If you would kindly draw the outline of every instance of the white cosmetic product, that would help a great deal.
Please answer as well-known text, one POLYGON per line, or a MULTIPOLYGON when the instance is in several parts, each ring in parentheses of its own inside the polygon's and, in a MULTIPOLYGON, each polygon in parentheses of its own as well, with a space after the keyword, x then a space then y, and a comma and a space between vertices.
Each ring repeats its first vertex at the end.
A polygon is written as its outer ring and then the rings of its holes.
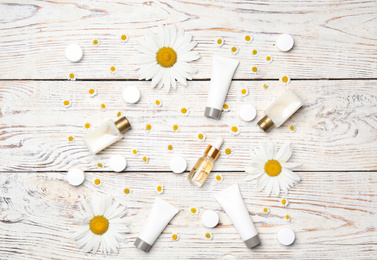
POLYGON ((226 189, 222 191, 215 194, 214 196, 223 208, 242 238, 248 249, 249 248, 253 248, 261 243, 258 233, 250 217, 243 200, 238 186, 237 184, 233 184, 233 185, 226 189))
POLYGON ((109 167, 115 172, 121 172, 125 169, 127 165, 127 161, 126 160, 122 155, 114 155, 110 158, 109 163, 109 167))
POLYGON ((237 60, 226 58, 220 56, 214 55, 213 60, 213 64, 211 81, 209 90, 208 95, 207 102, 204 114, 207 117, 219 120, 221 116, 221 112, 223 108, 223 106, 233 75, 240 61, 237 60))
POLYGON ((75 63, 81 61, 83 57, 83 51, 81 47, 79 45, 75 44, 71 44, 67 46, 65 51, 65 55, 68 60, 75 63))
POLYGON ((126 117, 123 117, 115 122, 111 120, 108 121, 92 131, 83 137, 84 142, 88 148, 91 153, 96 154, 117 141, 123 138, 124 133, 132 127, 126 117))
POLYGON ((295 241, 295 234, 293 230, 290 228, 286 227, 281 229, 280 229, 278 233, 277 234, 277 238, 279 242, 283 245, 289 246, 290 245, 295 241))
POLYGON ((265 116, 257 123, 263 131, 267 132, 274 126, 279 127, 290 117, 304 104, 299 97, 291 90, 287 90, 284 94, 271 105, 265 112, 266 116, 265 116))
POLYGON ((294 41, 293 37, 289 34, 280 34, 276 41, 276 45, 279 50, 282 51, 286 52, 292 49, 294 45, 294 41))
POLYGON ((218 215, 215 211, 211 210, 206 210, 203 214, 201 219, 204 226, 208 228, 213 228, 218 225, 219 220, 219 216, 218 215))
POLYGON ((145 252, 148 252, 158 237, 168 224, 171 220, 179 211, 177 208, 166 202, 160 198, 156 197, 154 204, 146 222, 143 227, 143 228, 135 242, 134 245, 138 248, 145 252))
POLYGON ((173 173, 175 173, 179 174, 184 172, 187 168, 187 161, 181 156, 176 156, 172 158, 170 162, 170 169, 171 169, 173 173))
POLYGON ((128 103, 133 104, 137 103, 140 99, 141 95, 139 89, 133 86, 128 86, 130 87, 126 87, 123 91, 123 99, 128 103))
POLYGON ((256 114, 256 110, 254 106, 250 104, 243 104, 239 110, 239 115, 242 120, 248 122, 248 121, 252 121, 255 118, 256 114))
POLYGON ((82 184, 85 180, 85 176, 84 171, 78 168, 73 168, 69 170, 67 174, 67 181, 73 186, 78 186, 82 184))

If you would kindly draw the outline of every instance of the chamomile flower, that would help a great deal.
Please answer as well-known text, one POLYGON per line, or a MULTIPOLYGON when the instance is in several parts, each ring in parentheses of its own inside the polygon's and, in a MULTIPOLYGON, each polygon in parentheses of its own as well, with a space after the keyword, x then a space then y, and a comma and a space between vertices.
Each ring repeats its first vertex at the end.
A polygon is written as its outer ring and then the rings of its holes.
POLYGON ((204 142, 206 138, 206 135, 204 133, 200 132, 198 133, 197 134, 197 140, 201 142, 204 142))
POLYGON ((267 55, 265 58, 266 63, 272 63, 274 59, 273 58, 271 55, 267 55))
POLYGON ((199 59, 201 56, 192 50, 197 44, 197 42, 192 41, 192 36, 188 35, 181 29, 177 31, 176 27, 173 25, 171 26, 159 26, 158 36, 152 33, 147 33, 143 41, 142 40, 137 48, 142 54, 138 57, 137 64, 140 73, 139 80, 144 79, 148 80, 152 79, 151 86, 153 88, 157 86, 160 88, 164 87, 168 93, 172 86, 175 90, 177 81, 182 85, 187 86, 187 79, 192 80, 190 74, 197 71, 189 65, 189 62, 199 59))
POLYGON ((213 239, 213 234, 211 233, 205 233, 205 235, 204 235, 206 239, 211 240, 213 239))
POLYGON ((132 153, 135 157, 139 155, 139 151, 135 148, 133 148, 132 151, 132 153))
POLYGON ((285 218, 286 221, 289 222, 291 221, 291 217, 288 215, 286 215, 285 218))
POLYGON ((228 104, 224 103, 223 107, 223 111, 225 112, 229 112, 230 110, 230 108, 228 104))
POLYGON ((100 44, 101 43, 99 39, 95 38, 97 39, 93 39, 92 41, 92 45, 98 47, 100 44))
POLYGON ((188 108, 184 107, 183 106, 180 110, 180 114, 186 117, 189 115, 190 111, 188 108))
POLYGON ((224 179, 222 174, 216 174, 215 176, 215 180, 218 182, 222 182, 223 180, 224 179))
POLYGON ((227 158, 231 157, 234 153, 234 149, 231 147, 226 147, 224 151, 224 153, 227 158))
POLYGON ((173 233, 173 235, 172 233, 170 237, 171 241, 177 241, 181 238, 180 237, 178 233, 173 233))
POLYGON ((88 130, 92 128, 90 127, 92 127, 90 123, 85 123, 84 126, 85 129, 88 130))
POLYGON ((263 88, 266 89, 268 88, 268 85, 267 84, 263 84, 263 88))
POLYGON ((288 75, 286 74, 281 74, 280 79, 279 77, 279 81, 285 85, 285 86, 289 84, 290 83, 290 79, 288 75))
POLYGON ((120 37, 121 42, 123 43, 127 43, 129 38, 127 34, 122 34, 120 37))
POLYGON ((125 196, 131 195, 132 191, 130 188, 127 187, 123 189, 123 192, 125 196))
POLYGON ((196 207, 191 207, 190 210, 190 214, 193 215, 198 215, 199 213, 199 209, 196 207))
POLYGON ((150 159, 146 156, 143 156, 142 159, 143 163, 148 164, 149 160, 150 159))
POLYGON ((162 100, 158 99, 157 98, 154 102, 154 106, 157 107, 161 107, 162 105, 162 100))
POLYGON ((280 201, 281 204, 285 207, 287 207, 289 204, 289 200, 288 202, 287 198, 282 198, 280 201))
POLYGON ((220 47, 223 46, 223 45, 225 42, 223 38, 221 36, 219 39, 218 37, 215 41, 216 46, 220 47))
POLYGON ((253 57, 257 57, 259 53, 259 50, 255 49, 254 48, 251 52, 251 53, 253 57))
POLYGON ((230 128, 229 132, 233 135, 235 135, 235 136, 240 134, 240 131, 239 126, 235 125, 232 125, 230 128))
POLYGON ((263 208, 263 212, 265 215, 269 214, 270 210, 268 207, 264 207, 266 208, 263 208))
POLYGON ((172 127, 172 131, 175 133, 179 132, 180 130, 180 128, 178 124, 174 124, 172 127))
POLYGON ((104 197, 97 194, 94 194, 90 203, 84 201, 82 207, 80 204, 80 211, 73 214, 76 225, 73 230, 74 232, 72 237, 76 242, 78 248, 82 248, 85 252, 94 254, 98 251, 103 254, 107 255, 113 253, 118 253, 119 249, 119 242, 126 240, 121 233, 129 233, 128 225, 129 225, 127 220, 121 218, 126 215, 126 207, 122 206, 117 202, 114 201, 112 197, 104 197))
POLYGON ((102 111, 106 111, 107 107, 107 105, 103 103, 100 105, 100 107, 102 111))
POLYGON ((151 124, 147 124, 145 128, 146 133, 147 133, 151 132, 152 128, 152 125, 151 124))
POLYGON ((290 170, 300 166, 300 164, 292 163, 287 162, 291 156, 293 151, 290 144, 285 144, 278 152, 277 148, 277 144, 270 141, 266 143, 260 143, 259 150, 255 149, 251 149, 250 154, 251 152, 252 164, 244 170, 250 175, 247 180, 257 179, 256 191, 260 192, 261 190, 265 189, 265 191, 268 196, 272 193, 278 197, 280 193, 280 189, 287 194, 289 189, 300 182, 300 177, 295 173, 290 170))
POLYGON ((254 37, 252 35, 248 34, 247 34, 245 35, 244 36, 244 41, 249 44, 250 43, 254 40, 254 37))
POLYGON ((252 66, 251 69, 251 73, 253 74, 257 74, 258 73, 258 69, 257 66, 252 66))
POLYGON ((290 127, 289 128, 291 133, 293 133, 297 130, 296 129, 295 125, 290 125, 290 127))
POLYGON ((71 72, 68 74, 68 80, 75 81, 77 79, 77 75, 75 73, 71 72))
POLYGON ((97 178, 95 178, 93 179, 93 183, 96 187, 100 187, 102 184, 102 183, 101 179, 97 178))
POLYGON ((172 144, 168 144, 167 149, 168 152, 173 152, 173 145, 172 144))
POLYGON ((68 143, 71 144, 73 144, 75 140, 74 136, 68 136, 67 140, 68 138, 68 143))
POLYGON ((155 190, 159 195, 163 193, 164 191, 164 186, 162 185, 157 185, 156 187, 155 185, 155 190))
POLYGON ((245 88, 241 88, 240 92, 242 94, 240 95, 244 97, 247 96, 249 94, 248 89, 244 87, 245 88))
POLYGON ((97 93, 96 89, 92 88, 91 89, 90 88, 88 92, 90 97, 93 97, 97 95, 97 93))
POLYGON ((109 68, 110 73, 115 74, 117 73, 117 67, 115 65, 111 65, 109 68))
POLYGON ((117 117, 121 117, 122 116, 122 112, 117 112, 117 117))
POLYGON ((230 48, 230 52, 234 55, 237 55, 239 51, 239 48, 235 46, 233 46, 230 48))

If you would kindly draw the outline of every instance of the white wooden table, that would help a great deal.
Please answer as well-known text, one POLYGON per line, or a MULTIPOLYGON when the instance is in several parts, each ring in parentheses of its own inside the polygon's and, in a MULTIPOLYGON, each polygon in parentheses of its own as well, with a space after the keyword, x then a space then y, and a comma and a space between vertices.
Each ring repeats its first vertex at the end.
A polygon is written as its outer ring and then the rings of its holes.
POLYGON ((131 223, 131 233, 126 235, 128 244, 109 259, 206 259, 247 259, 256 258, 279 259, 377 259, 376 231, 377 221, 377 56, 376 40, 377 30, 377 2, 373 0, 273 1, 219 1, 209 0, 171 1, 73 1, 69 2, 1 0, 0 5, 0 218, 0 259, 103 259, 101 255, 84 254, 70 238, 74 211, 78 210, 78 203, 98 191, 121 199, 129 208, 127 218, 131 223), (187 88, 181 86, 167 94, 163 90, 149 89, 149 82, 137 80, 138 74, 132 61, 138 54, 135 48, 142 36, 149 30, 156 31, 157 24, 174 24, 192 34, 202 58, 192 64, 199 71, 187 88), (302 177, 301 183, 290 191, 288 197, 290 204, 286 209, 281 206, 278 198, 254 192, 255 182, 245 182, 244 167, 250 162, 249 147, 268 139, 281 143, 291 141, 295 152, 290 161, 304 165, 297 173, 302 177), (220 157, 213 171, 223 173, 224 181, 216 184, 212 175, 201 189, 193 188, 186 179, 187 173, 176 175, 169 171, 170 157, 183 154, 191 168, 207 145, 196 140, 197 132, 205 132, 209 143, 220 135, 224 137, 226 146, 232 146, 236 152, 231 158, 220 157), (203 117, 209 83, 213 53, 229 57, 231 44, 239 46, 240 52, 235 58, 241 60, 226 100, 231 109, 218 122, 203 117), (257 120, 261 117, 265 108, 288 88, 293 89, 305 102, 304 107, 280 128, 265 134, 256 126, 256 120, 250 123, 241 122, 237 117, 238 108, 245 103, 252 103, 257 109, 257 120), (252 250, 246 248, 230 221, 213 197, 214 192, 222 190, 235 182, 239 183, 244 199, 262 240, 262 245, 252 250), (133 243, 146 219, 156 194, 153 187, 163 183, 166 192, 161 197, 181 210, 157 240, 148 255, 133 247, 133 243), (96 126, 109 119, 115 119, 119 111, 128 117, 133 127, 122 140, 96 156, 91 156, 81 140, 86 122, 96 126), (221 224, 213 230, 214 239, 210 241, 204 238, 205 229, 200 222, 200 216, 192 216, 187 212, 191 206, 219 211, 221 224), (119 174, 110 171, 106 164, 104 169, 96 169, 96 161, 106 162, 113 154, 122 154, 129 160, 126 172, 119 174), (87 181, 81 187, 72 187, 65 180, 66 171, 75 165, 86 170, 87 181), (85 57, 80 63, 72 64, 64 58, 64 49, 70 42, 83 46, 85 57), (278 35, 285 32, 290 33, 295 39, 295 48, 287 53, 279 52, 273 45, 278 35), (281 246, 276 239, 276 232, 285 225, 295 230, 297 239, 291 247, 281 246), (120 95, 125 86, 137 86, 143 97, 137 105, 127 105, 120 95), (145 164, 130 153, 133 147, 149 157, 149 164, 145 164), (281 73, 288 73, 292 80, 288 87, 282 86, 278 79, 281 73), (238 123, 242 133, 238 136, 229 135, 229 126, 238 123), (250 46, 241 41, 245 33, 254 34, 255 40, 250 46), (179 116, 181 106, 188 106, 191 112, 188 118, 179 116), (237 93, 241 86, 249 87, 250 95, 244 98, 237 93), (263 54, 272 54, 276 60, 271 64, 263 63, 263 54), (224 37, 226 43, 221 49, 215 46, 214 39, 224 37), (253 59, 249 53, 252 47, 257 47, 262 55, 253 59), (163 100, 163 106, 157 110, 151 103, 156 98, 163 100), (125 44, 120 43, 119 36, 126 32, 131 39, 125 44), (254 63, 260 67, 259 75, 251 75, 250 68, 254 63), (170 242, 171 232, 180 233, 180 242, 170 242), (91 99, 86 92, 94 86, 99 94, 91 99), (66 110, 61 103, 66 97, 72 101, 72 106, 66 110), (134 190, 131 196, 125 197, 121 194, 126 186, 134 190), (98 176, 103 182, 101 187, 94 187, 92 180, 98 176), (67 81, 70 71, 78 74, 76 82, 67 81), (153 126, 152 132, 145 136, 144 129, 147 122, 153 126), (117 75, 109 74, 109 66, 115 64, 118 69, 117 75), (102 44, 98 47, 90 45, 94 38, 99 38, 102 44), (174 134, 171 129, 176 122, 182 129, 174 134), (70 134, 77 140, 70 146, 66 140, 70 134), (262 207, 269 207, 272 212, 267 216, 262 213, 262 207), (167 144, 174 145, 174 153, 167 153, 167 144), (294 134, 288 130, 292 123, 298 128, 294 134), (109 106, 105 112, 100 109, 101 102, 109 106), (284 219, 285 213, 293 218, 288 224, 284 219))

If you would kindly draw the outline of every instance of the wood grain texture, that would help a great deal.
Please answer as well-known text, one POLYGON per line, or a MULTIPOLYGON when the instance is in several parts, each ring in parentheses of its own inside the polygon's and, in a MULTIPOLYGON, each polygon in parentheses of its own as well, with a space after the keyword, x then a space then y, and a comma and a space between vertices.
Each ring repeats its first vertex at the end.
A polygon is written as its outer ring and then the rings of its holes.
POLYGON ((0 4, 0 53, 0 79, 66 79, 72 70, 82 79, 126 78, 138 79, 138 74, 135 69, 133 60, 137 58, 136 46, 147 30, 155 30, 158 24, 174 24, 192 34, 198 43, 197 49, 203 57, 192 65, 200 71, 193 78, 199 79, 210 78, 213 53, 230 56, 230 49, 234 44, 241 49, 237 57, 241 62, 234 78, 245 79, 264 78, 277 79, 282 72, 289 73, 293 79, 348 78, 377 78, 376 38, 377 30, 375 15, 377 11, 377 1, 371 0, 283 1, 208 1, 197 0, 191 1, 138 1, 134 0, 125 2, 83 0, 67 2, 17 0, 9 2, 3 0, 0 4), (70 43, 77 43, 83 47, 85 56, 81 63, 75 64, 69 63, 64 56, 64 49, 70 43), (273 45, 278 35, 285 32, 292 34, 295 40, 295 48, 288 53, 278 52, 273 45), (243 36, 246 32, 255 35, 254 41, 250 46, 243 42, 243 36), (218 37, 224 37, 226 44, 221 48, 217 48, 213 41, 218 37), (272 54, 276 60, 271 64, 264 64, 264 57, 268 54, 272 54), (126 32, 130 38, 128 44, 121 44, 119 37, 126 32), (257 75, 251 75, 250 67, 255 64, 259 66, 261 72, 257 75), (109 67, 114 64, 118 67, 118 72, 115 76, 109 73, 109 67), (250 53, 253 48, 259 49, 260 55, 253 60, 250 53), (101 41, 99 48, 90 44, 95 37, 101 41))
POLYGON ((65 173, 30 172, 26 174, 9 172, 0 174, 0 207, 0 229, 1 259, 104 259, 99 255, 85 254, 76 247, 70 236, 73 225, 72 213, 77 210, 78 203, 85 198, 90 198, 94 191, 107 194, 111 194, 129 208, 126 218, 130 223, 131 234, 124 235, 128 242, 121 250, 119 255, 112 255, 110 259, 205 259, 262 259, 375 259, 377 255, 376 247, 377 181, 376 173, 370 172, 297 172, 302 178, 301 183, 290 191, 288 198, 290 204, 285 208, 280 205, 279 198, 254 193, 255 182, 242 182, 247 174, 238 172, 223 173, 224 181, 216 184, 213 173, 203 187, 199 189, 190 185, 186 179, 187 174, 179 175, 162 172, 131 172, 123 174, 109 173, 87 173, 87 180, 84 185, 76 188, 69 185, 65 179, 65 173), (213 197, 214 192, 222 190, 235 182, 239 183, 245 202, 262 240, 262 245, 252 250, 247 250, 227 216, 213 197), (165 184, 165 193, 159 196, 181 210, 168 226, 158 239, 148 255, 133 247, 133 243, 141 229, 148 215, 156 194, 153 187, 157 184, 165 184), (276 232, 287 225, 295 231, 297 239, 294 245, 290 247, 281 246, 276 239, 276 232), (220 216, 220 225, 213 229, 207 229, 200 223, 200 216, 206 208, 217 211, 220 216), (188 211, 191 206, 199 207, 200 215, 191 216, 188 211), (91 181, 99 176, 104 184, 97 189, 91 181), (180 233, 180 241, 172 242, 169 237, 172 232, 180 233), (134 190, 130 196, 124 197, 121 192, 126 186, 134 190), (214 238, 211 242, 202 237, 208 231, 213 233, 214 238), (270 215, 264 215, 261 209, 266 206, 270 208, 270 215), (291 222, 285 222, 284 217, 287 213, 292 217, 291 222))
POLYGON ((268 134, 263 133, 255 123, 263 116, 263 111, 288 88, 275 81, 236 81, 232 83, 226 102, 230 107, 230 111, 223 114, 220 121, 209 119, 203 116, 209 85, 209 81, 194 81, 186 88, 179 87, 176 92, 170 94, 154 89, 150 89, 148 82, 60 82, 52 81, 0 82, 1 113, 0 124, 0 163, 2 171, 57 171, 66 170, 73 166, 80 166, 87 170, 97 170, 96 165, 97 160, 106 163, 110 156, 118 153, 125 156, 129 161, 127 171, 168 171, 170 158, 176 155, 182 155, 188 160, 190 169, 209 143, 213 142, 219 135, 226 139, 222 151, 227 147, 234 148, 234 155, 227 159, 223 154, 216 163, 215 170, 227 171, 242 170, 250 162, 249 149, 268 138, 279 143, 291 142, 294 149, 293 162, 304 164, 301 170, 377 170, 375 156, 377 149, 377 96, 376 81, 320 81, 292 81, 289 86, 304 100, 305 105, 281 127, 274 129, 268 134), (90 155, 81 138, 88 132, 83 126, 87 121, 96 127, 110 119, 116 120, 118 110, 129 118, 132 128, 122 140, 95 156, 90 155), (125 86, 137 86, 143 94, 140 103, 133 105, 127 105, 120 96, 125 86), (252 103, 257 109, 257 119, 251 122, 243 122, 238 117, 239 107, 245 103, 252 103), (150 157, 149 164, 143 163, 141 157, 133 157, 132 148, 138 149, 140 154, 150 157), (229 133, 231 125, 238 125, 241 133, 236 137, 229 133), (196 138, 198 131, 207 134, 207 143, 199 142, 196 138), (245 98, 240 95, 240 89, 247 86, 250 94, 245 98), (187 107, 190 111, 189 117, 185 117, 180 114, 181 107, 187 107), (93 86, 99 94, 93 98, 89 96, 88 91, 93 86), (161 99, 163 104, 161 108, 154 107, 153 103, 156 98, 161 99), (71 108, 64 108, 63 99, 69 99, 72 103, 71 108), (67 139, 72 134, 76 139, 75 144, 69 144, 67 139), (178 124, 181 130, 177 133, 173 132, 173 124, 178 124), (152 124, 152 130, 147 135, 145 128, 147 124, 152 124), (109 108, 105 111, 101 111, 100 103, 105 103, 109 108), (294 124, 297 130, 292 134, 289 129, 290 124, 294 124), (174 148, 173 153, 168 152, 167 147, 171 143, 174 148), (261 86, 266 83, 270 87, 266 89, 261 86))

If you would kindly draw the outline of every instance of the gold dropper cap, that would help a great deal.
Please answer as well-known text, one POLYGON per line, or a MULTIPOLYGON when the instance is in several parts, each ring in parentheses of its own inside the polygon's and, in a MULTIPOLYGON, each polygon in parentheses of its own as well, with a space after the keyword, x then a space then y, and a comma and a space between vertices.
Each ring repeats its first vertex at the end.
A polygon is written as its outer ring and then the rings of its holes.
POLYGON ((124 115, 123 117, 122 117, 118 120, 115 122, 115 124, 119 131, 123 134, 132 127, 131 126, 131 125, 128 120, 124 115))
POLYGON ((257 123, 264 132, 268 132, 274 125, 273 121, 272 121, 267 115, 262 118, 262 119, 257 122, 259 123, 257 123))
POLYGON ((220 150, 219 150, 215 147, 211 145, 208 145, 208 146, 205 151, 204 153, 215 160, 219 157, 220 153, 220 150))

